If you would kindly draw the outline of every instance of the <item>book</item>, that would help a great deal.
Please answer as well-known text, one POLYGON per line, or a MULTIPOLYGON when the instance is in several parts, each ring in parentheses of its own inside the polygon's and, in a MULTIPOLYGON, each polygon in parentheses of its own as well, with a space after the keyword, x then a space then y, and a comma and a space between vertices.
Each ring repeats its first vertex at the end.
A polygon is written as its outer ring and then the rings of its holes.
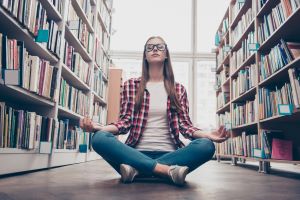
POLYGON ((292 150, 293 146, 292 145, 292 141, 290 140, 285 140, 274 138, 273 137, 272 144, 272 159, 287 160, 293 160, 293 154, 292 150))

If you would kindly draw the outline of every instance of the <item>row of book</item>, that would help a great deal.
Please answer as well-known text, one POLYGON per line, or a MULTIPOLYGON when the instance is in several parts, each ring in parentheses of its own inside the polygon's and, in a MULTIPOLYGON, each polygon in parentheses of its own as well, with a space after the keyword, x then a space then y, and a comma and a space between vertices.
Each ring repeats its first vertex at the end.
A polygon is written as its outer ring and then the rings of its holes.
POLYGON ((106 124, 107 114, 107 107, 103 106, 98 102, 94 102, 93 107, 93 115, 92 120, 97 123, 102 124, 106 124))
POLYGON ((251 6, 247 11, 241 18, 241 19, 236 26, 232 31, 231 38, 231 43, 233 47, 246 30, 250 24, 253 20, 255 16, 255 14, 252 9, 251 6))
POLYGON ((246 39, 242 41, 242 44, 240 49, 236 51, 233 51, 231 56, 230 61, 231 72, 233 72, 243 64, 243 62, 247 60, 251 55, 255 53, 255 52, 251 47, 250 45, 256 43, 255 38, 255 31, 254 33, 253 31, 248 34, 246 39))
POLYGON ((288 71, 290 81, 292 90, 292 95, 294 104, 296 108, 300 108, 300 68, 298 67, 296 68, 290 68, 288 71))
POLYGON ((103 79, 103 72, 97 68, 96 70, 95 68, 94 75, 94 85, 93 90, 94 90, 96 94, 103 98, 105 98, 106 97, 105 92, 107 87, 103 79))
POLYGON ((28 90, 39 95, 46 97, 50 99, 54 98, 56 86, 56 81, 58 69, 50 64, 49 62, 39 58, 40 57, 30 55, 24 46, 24 42, 18 41, 14 39, 8 39, 6 35, 0 34, 1 52, 1 61, 0 73, 1 77, 7 85, 16 85, 28 90))
MULTIPOLYGON (((52 20, 47 17, 47 11, 43 8, 41 3, 37 0, 30 1, 1 1, 1 5, 9 11, 14 17, 18 19, 18 21, 30 31, 38 42, 40 37, 45 37, 43 36, 39 36, 39 30, 48 30, 47 39, 43 38, 43 42, 45 42, 41 45, 53 52, 57 56, 59 57, 60 53, 61 40, 62 40, 61 30, 59 30, 58 25, 52 20)), ((61 3, 53 1, 58 7, 62 7, 59 5, 63 3, 61 3)))
POLYGON ((242 132, 241 136, 239 136, 232 138, 232 151, 233 155, 236 155, 248 157, 255 157, 264 159, 287 160, 292 160, 296 157, 293 154, 293 142, 289 139, 285 138, 283 131, 279 130, 269 130, 261 129, 260 134, 247 134, 246 132, 242 132))
POLYGON ((232 5, 231 10, 231 18, 230 18, 232 22, 234 20, 243 6, 244 6, 245 2, 246 1, 234 1, 236 2, 232 5))
POLYGON ((79 149, 79 144, 86 144, 86 133, 80 128, 75 126, 71 126, 68 119, 60 120, 57 128, 56 121, 52 118, 48 118, 37 114, 37 113, 24 110, 15 109, 7 105, 3 102, 0 102, 0 148, 12 148, 32 150, 33 149, 40 149, 40 142, 52 142, 53 139, 53 148, 58 149, 79 149))
POLYGON ((222 47, 219 48, 217 55, 217 65, 219 66, 229 54, 230 52, 229 41, 225 41, 225 42, 222 47))
POLYGON ((59 100, 59 105, 68 109, 80 115, 85 116, 89 113, 89 100, 88 96, 81 91, 73 87, 67 83, 67 81, 62 78, 61 79, 60 91, 59 100))
POLYGON ((279 26, 285 22, 286 18, 286 17, 284 14, 282 3, 279 3, 276 7, 272 9, 271 13, 267 15, 264 15, 262 19, 261 18, 261 22, 258 27, 258 42, 261 44, 271 35, 276 31, 279 26))
POLYGON ((217 109, 219 109, 223 107, 225 105, 230 101, 230 92, 228 91, 222 91, 218 93, 217 98, 217 109))
POLYGON ((63 15, 64 6, 64 2, 60 0, 49 0, 60 14, 63 15))
POLYGON ((233 104, 232 119, 232 123, 233 127, 234 127, 247 124, 252 123, 257 121, 257 103, 256 99, 252 101, 247 101, 244 103, 235 103, 233 104))
POLYGON ((49 36, 47 44, 47 49, 48 49, 58 57, 60 57, 60 53, 62 37, 62 31, 58 29, 60 28, 58 26, 54 21, 50 20, 52 21, 47 21, 49 25, 48 27, 49 31, 49 36))
POLYGON ((46 11, 42 6, 42 5, 38 0, 24 1, 18 1, 6 0, 0 2, 3 7, 8 11, 24 26, 28 28, 31 33, 35 36, 37 35, 38 31, 38 30, 43 29, 41 30, 47 29, 46 19, 47 21, 46 11))
POLYGON ((261 55, 261 59, 259 63, 259 75, 260 81, 261 81, 267 78, 271 75, 291 62, 295 59, 299 58, 300 54, 300 43, 296 42, 287 42, 280 38, 280 42, 274 47, 270 50, 269 54, 263 55, 261 55))
POLYGON ((236 155, 250 157, 255 157, 255 154, 254 149, 259 149, 261 148, 259 144, 260 144, 258 140, 259 140, 259 136, 256 134, 250 134, 246 135, 246 132, 242 132, 241 136, 239 136, 232 138, 232 151, 233 155, 236 155))
POLYGON ((227 32, 229 28, 229 20, 228 15, 227 17, 223 19, 220 29, 218 30, 215 36, 215 45, 218 46, 219 46, 220 43, 223 38, 227 32))
POLYGON ((230 112, 227 111, 223 114, 219 114, 217 117, 217 127, 222 126, 226 126, 226 124, 231 124, 231 121, 230 112))
POLYGON ((250 89, 256 86, 257 82, 257 69, 255 64, 253 64, 249 66, 244 67, 246 68, 241 70, 238 73, 238 74, 237 78, 232 80, 232 95, 233 99, 237 98, 238 97, 249 90, 250 89))
POLYGON ((79 5, 84 12, 88 20, 92 25, 93 23, 93 19, 94 21, 92 10, 91 1, 89 0, 76 0, 79 5))
POLYGON ((233 155, 232 148, 232 139, 230 138, 225 141, 221 143, 217 143, 215 144, 216 146, 216 154, 221 155, 233 155))
POLYGON ((225 65, 223 65, 223 70, 218 74, 216 74, 216 82, 218 87, 220 87, 223 83, 224 85, 224 83, 229 77, 230 76, 229 71, 229 66, 225 65))
POLYGON ((100 15, 103 21, 104 25, 108 31, 110 30, 111 22, 111 18, 110 13, 108 9, 105 4, 104 0, 101 0, 100 2, 99 0, 98 9, 100 11, 100 15))
POLYGON ((64 55, 64 60, 63 60, 66 66, 78 77, 85 83, 89 86, 91 86, 92 78, 91 74, 92 72, 92 66, 84 60, 78 52, 75 52, 75 50, 73 46, 66 42, 65 44, 64 55))
POLYGON ((88 53, 92 53, 93 38, 86 25, 81 18, 79 18, 72 4, 69 5, 69 10, 67 22, 67 26, 68 28, 72 33, 80 42, 87 51, 88 53))
POLYGON ((54 148, 57 149, 67 149, 72 150, 79 149, 79 145, 82 144, 86 144, 87 140, 87 133, 86 133, 80 128, 76 126, 71 125, 68 119, 62 119, 64 120, 59 120, 59 126, 56 134, 55 135, 53 143, 54 143, 54 148))
POLYGON ((36 112, 30 112, 25 110, 21 110, 15 109, 4 103, 6 102, 0 102, 0 148, 7 148, 30 149, 35 149, 39 148, 40 141, 51 141, 55 130, 55 121, 51 118, 44 117, 35 113, 36 112))
POLYGON ((259 88, 259 106, 260 114, 259 118, 262 119, 268 118, 274 116, 281 114, 280 110, 279 109, 281 108, 280 105, 289 105, 293 106, 293 95, 291 85, 288 81, 287 83, 283 83, 285 84, 281 86, 276 86, 272 89, 266 88, 259 88))

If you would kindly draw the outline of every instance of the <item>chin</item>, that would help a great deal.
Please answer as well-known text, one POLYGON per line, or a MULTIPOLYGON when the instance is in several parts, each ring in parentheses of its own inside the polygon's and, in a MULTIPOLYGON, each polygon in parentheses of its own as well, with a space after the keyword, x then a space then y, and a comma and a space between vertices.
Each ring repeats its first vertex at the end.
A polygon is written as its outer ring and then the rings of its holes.
POLYGON ((163 60, 159 58, 160 59, 152 59, 147 62, 150 64, 155 64, 162 63, 165 61, 163 60))

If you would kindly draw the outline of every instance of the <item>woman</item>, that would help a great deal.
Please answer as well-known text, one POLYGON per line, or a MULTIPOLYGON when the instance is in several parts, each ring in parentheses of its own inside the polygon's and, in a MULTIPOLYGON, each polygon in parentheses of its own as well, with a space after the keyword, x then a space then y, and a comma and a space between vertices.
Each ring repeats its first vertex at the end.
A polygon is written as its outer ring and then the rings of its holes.
POLYGON ((121 107, 119 121, 103 127, 96 126, 90 119, 86 118, 81 121, 81 127, 88 131, 97 131, 92 140, 93 149, 105 159, 115 170, 121 174, 121 180, 125 183, 129 183, 133 181, 135 176, 156 176, 168 178, 176 185, 183 185, 187 174, 206 162, 212 158, 215 150, 214 142, 224 142, 228 137, 228 133, 223 126, 216 131, 206 133, 193 126, 189 116, 189 111, 187 95, 185 88, 180 83, 175 83, 170 56, 166 43, 161 37, 156 36, 148 39, 145 45, 144 49, 142 71, 142 77, 138 78, 130 79, 124 83, 121 95, 121 107), (130 131, 130 132, 125 144, 118 141, 114 135, 125 134, 130 131), (189 145, 185 146, 179 139, 179 133, 183 134, 186 138, 193 140, 189 145))

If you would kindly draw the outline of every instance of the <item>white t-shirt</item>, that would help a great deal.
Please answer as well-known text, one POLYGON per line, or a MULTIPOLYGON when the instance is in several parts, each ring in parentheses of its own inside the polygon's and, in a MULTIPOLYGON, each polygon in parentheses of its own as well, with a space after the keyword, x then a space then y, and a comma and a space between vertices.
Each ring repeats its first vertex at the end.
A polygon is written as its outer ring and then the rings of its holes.
POLYGON ((148 82, 146 87, 150 94, 149 110, 146 127, 136 147, 135 148, 141 151, 172 151, 176 150, 175 144, 173 142, 171 137, 168 123, 167 112, 167 100, 168 96, 164 86, 164 82, 148 82))

